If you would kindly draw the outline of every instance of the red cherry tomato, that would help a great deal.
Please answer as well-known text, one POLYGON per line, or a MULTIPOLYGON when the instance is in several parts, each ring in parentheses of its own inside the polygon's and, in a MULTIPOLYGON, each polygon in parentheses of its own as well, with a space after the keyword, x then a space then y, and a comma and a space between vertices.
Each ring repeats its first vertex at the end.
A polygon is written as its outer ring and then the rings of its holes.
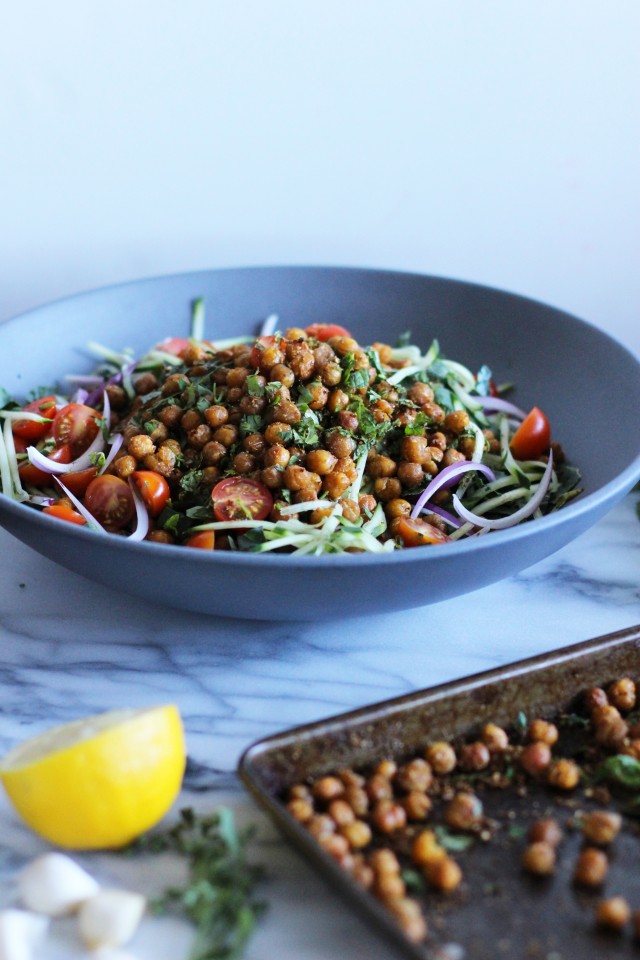
POLYGON ((88 448, 98 433, 101 416, 99 412, 92 408, 83 404, 70 403, 58 410, 53 423, 53 435, 57 446, 69 444, 71 448, 72 458, 76 458, 88 448))
POLYGON ((520 460, 535 459, 549 450, 551 441, 551 431, 549 421, 543 412, 539 408, 534 407, 517 429, 510 443, 511 452, 515 458, 520 460))
MULTIPOLYGON (((188 338, 168 338, 155 345, 155 349, 182 358, 191 342, 188 338)), ((197 341, 212 349, 215 349, 212 343, 209 340, 197 341)))
POLYGON ((188 547, 210 550, 215 549, 215 531, 211 530, 203 530, 193 534, 185 541, 184 545, 188 547))
POLYGON ((347 329, 342 326, 337 324, 321 323, 315 323, 304 328, 307 335, 320 341, 325 341, 333 337, 351 337, 351 333, 347 329))
POLYGON ((17 420, 12 423, 12 430, 15 436, 32 441, 45 437, 51 426, 51 420, 56 416, 56 396, 50 395, 28 403, 23 409, 28 412, 37 414, 48 419, 43 422, 28 420, 17 420))
MULTIPOLYGON (((55 486, 52 474, 42 470, 26 460, 20 463, 18 471, 21 481, 25 484, 38 487, 55 486)), ((49 459, 59 463, 69 463, 71 460, 71 451, 69 445, 65 445, 56 448, 48 454, 49 459)), ((18 445, 16 442, 16 452, 25 452, 23 451, 18 451, 18 445)))
POLYGON ((146 506, 150 516, 157 517, 163 510, 170 498, 170 487, 163 476, 151 470, 139 470, 132 473, 132 479, 146 506))
POLYGON ((189 340, 185 338, 168 338, 156 345, 155 349, 181 358, 189 345, 189 340))
POLYGON ((61 504, 54 504, 44 508, 42 512, 48 515, 55 517, 59 519, 79 525, 86 525, 87 521, 82 515, 67 505, 61 504))
POLYGON ((437 527, 419 518, 401 517, 392 523, 392 531, 401 538, 405 547, 413 547, 430 544, 448 543, 450 538, 437 527))
POLYGON ((85 492, 88 486, 97 475, 97 467, 90 467, 83 470, 65 474, 62 478, 62 480, 66 488, 77 497, 81 497, 85 492))
POLYGON ((257 480, 238 476, 227 478, 219 482, 213 489, 211 495, 215 517, 220 521, 239 520, 262 520, 268 516, 273 506, 273 498, 267 487, 257 480))
POLYGON ((88 511, 102 524, 108 529, 115 530, 125 527, 133 518, 135 511, 135 505, 132 491, 125 481, 108 473, 97 477, 88 485, 84 498, 84 504, 88 511))

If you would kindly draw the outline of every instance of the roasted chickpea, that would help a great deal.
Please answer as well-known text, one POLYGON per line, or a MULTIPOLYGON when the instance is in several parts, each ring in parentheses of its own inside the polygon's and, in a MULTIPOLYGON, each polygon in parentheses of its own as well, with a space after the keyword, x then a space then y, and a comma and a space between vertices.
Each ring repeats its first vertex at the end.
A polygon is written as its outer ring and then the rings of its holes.
POLYGON ((155 445, 149 436, 142 434, 137 434, 128 441, 127 447, 129 454, 136 458, 136 460, 141 460, 146 456, 155 452, 156 448, 155 445))
POLYGON ((427 747, 425 755, 426 760, 430 763, 434 773, 441 775, 445 775, 451 772, 455 769, 457 762, 457 758, 454 748, 448 743, 444 741, 439 741, 431 744, 427 747))
POLYGON ((365 782, 365 788, 367 795, 372 803, 385 799, 393 799, 393 788, 389 778, 379 773, 375 773, 365 782))
POLYGON ((548 768, 551 761, 551 750, 547 743, 540 742, 535 742, 524 747, 519 756, 519 762, 521 766, 526 772, 532 776, 539 776, 548 768))
POLYGON ((415 821, 425 820, 429 815, 432 809, 433 805, 431 798, 425 793, 418 790, 412 790, 405 796, 401 798, 399 802, 404 809, 408 820, 415 821))
POLYGON ((444 809, 444 820, 451 828, 467 831, 471 831, 477 829, 483 821, 483 806, 481 801, 475 794, 468 792, 457 792, 444 809))
POLYGON ((478 771, 486 769, 489 765, 491 757, 488 747, 481 741, 476 741, 471 743, 465 744, 460 748, 458 756, 458 761, 461 768, 466 771, 478 771))
POLYGON ((213 439, 228 448, 232 446, 237 441, 238 435, 238 430, 235 425, 227 424, 216 429, 213 435, 213 439))
POLYGON ((447 856, 446 852, 437 840, 435 832, 431 829, 427 829, 418 834, 413 841, 411 848, 411 859, 416 864, 423 867, 441 860, 447 856))
POLYGON ((433 775, 431 765, 425 760, 420 758, 416 758, 399 767, 394 778, 396 784, 400 789, 408 792, 414 790, 423 791, 427 791, 431 785, 433 780, 433 775))
POLYGON ((328 450, 337 458, 350 457, 356 447, 356 442, 354 438, 338 431, 333 431, 327 434, 325 442, 328 450))
POLYGON ((608 689, 608 696, 609 700, 618 710, 626 712, 632 710, 636 704, 636 685, 632 679, 628 677, 623 677, 612 683, 608 689))
POLYGON ((416 435, 404 436, 401 445, 401 455, 403 460, 422 465, 431 460, 431 455, 428 440, 424 437, 416 435))
POLYGON ((540 876, 548 875, 554 872, 556 859, 555 849, 552 845, 544 841, 536 841, 528 845, 525 849, 522 856, 522 863, 523 867, 527 872, 540 876))
POLYGON ((349 487, 351 482, 348 476, 338 471, 334 471, 322 478, 322 490, 327 493, 332 500, 339 500, 349 487))
POLYGON ((557 759, 550 764, 547 775, 547 782, 553 787, 563 790, 569 791, 575 789, 579 782, 580 778, 580 770, 576 763, 569 759, 557 759))
POLYGON ((551 747, 558 741, 558 729, 554 724, 541 719, 535 719, 530 725, 528 729, 528 735, 531 740, 545 743, 551 747))
POLYGON ((291 798, 287 804, 287 809, 295 819, 302 823, 308 823, 314 815, 314 808, 312 802, 306 799, 300 798, 291 798))
POLYGON ((380 500, 385 502, 399 498, 402 491, 401 482, 395 477, 380 477, 374 481, 374 494, 380 500))
POLYGON ((616 896, 602 901, 598 904, 596 912, 596 920, 598 925, 612 931, 621 931, 624 926, 628 923, 631 917, 631 911, 627 901, 621 896, 616 896))
POLYGON ((449 856, 445 855, 443 858, 427 864, 423 868, 426 877, 428 881, 434 888, 443 892, 450 892, 456 889, 460 884, 462 880, 462 871, 458 864, 449 856))
POLYGON ((424 474, 423 467, 418 463, 413 463, 406 461, 400 461, 397 466, 397 476, 404 489, 412 489, 419 486, 422 482, 424 478, 424 474))
POLYGON ((486 745, 491 754, 496 754, 505 751, 509 745, 509 737, 506 731, 501 727, 493 723, 486 723, 482 730, 481 737, 482 742, 486 745))
POLYGON ((371 478, 386 478, 395 476, 397 469, 397 465, 395 461, 387 456, 376 455, 368 459, 366 471, 371 478))
POLYGON ((601 810, 595 810, 584 815, 582 819, 582 831, 586 839, 592 843, 604 846, 610 844, 618 834, 622 825, 622 817, 617 813, 611 811, 601 810))
POLYGON ((387 906, 400 925, 406 938, 415 943, 420 943, 426 939, 428 931, 427 923, 422 914, 420 906, 416 901, 406 897, 401 897, 392 901, 387 906))
POLYGON ((338 826, 341 833, 347 840, 352 850, 359 850, 368 846, 372 838, 372 832, 370 827, 364 820, 354 819, 338 826))
POLYGON ((592 847, 586 847, 579 853, 574 870, 574 882, 579 885, 591 888, 595 888, 600 886, 604 883, 608 870, 608 861, 606 855, 602 850, 592 847))
POLYGON ((562 840, 563 834, 558 822, 552 818, 543 818, 533 822, 527 833, 527 838, 530 843, 544 842, 553 847, 557 847, 562 840))
POLYGON ((313 472, 321 476, 325 476, 331 473, 338 462, 338 458, 328 450, 322 449, 317 449, 308 452, 305 461, 306 467, 313 472))
POLYGON ((290 389, 295 383, 295 375, 292 369, 285 364, 276 363, 270 370, 270 377, 272 382, 278 382, 290 389))
POLYGON ((313 796, 319 800, 327 802, 343 796, 345 789, 344 785, 338 777, 328 775, 319 779, 314 785, 312 789, 313 796))

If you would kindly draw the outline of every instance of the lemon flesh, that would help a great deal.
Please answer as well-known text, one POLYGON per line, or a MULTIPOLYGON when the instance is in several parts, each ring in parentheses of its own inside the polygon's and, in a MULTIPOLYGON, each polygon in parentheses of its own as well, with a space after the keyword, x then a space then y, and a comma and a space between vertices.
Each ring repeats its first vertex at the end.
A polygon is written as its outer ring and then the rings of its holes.
POLYGON ((186 762, 185 738, 179 711, 173 704, 148 708, 116 710, 70 723, 42 733, 11 750, 0 762, 0 779, 14 808, 29 827, 53 844, 70 849, 105 849, 122 847, 156 824, 171 807, 181 788, 186 762))

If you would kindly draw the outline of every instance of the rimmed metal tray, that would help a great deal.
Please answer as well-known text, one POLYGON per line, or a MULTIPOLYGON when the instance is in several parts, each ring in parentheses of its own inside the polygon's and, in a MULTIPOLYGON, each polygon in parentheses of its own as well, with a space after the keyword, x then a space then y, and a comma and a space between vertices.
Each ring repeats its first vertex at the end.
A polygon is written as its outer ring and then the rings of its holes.
POLYGON ((428 942, 418 945, 408 940, 385 907, 351 878, 287 811, 285 797, 288 787, 343 768, 366 769, 383 757, 407 758, 418 754, 430 740, 454 740, 471 736, 488 720, 511 729, 523 717, 571 715, 580 694, 592 686, 604 686, 620 676, 640 677, 640 625, 546 654, 279 733, 249 746, 239 761, 239 773, 246 786, 296 848, 319 870, 348 909, 354 908, 404 956, 424 960, 455 956, 469 960, 536 960, 583 960, 588 957, 624 958, 634 952, 630 933, 613 936, 597 930, 594 921, 595 903, 602 897, 622 893, 633 908, 640 908, 640 831, 635 820, 625 817, 625 827, 610 852, 610 869, 602 891, 582 892, 572 881, 574 865, 582 840, 579 831, 566 831, 554 876, 542 880, 523 875, 520 859, 524 833, 530 821, 547 813, 567 820, 575 815, 575 799, 532 790, 515 799, 513 790, 490 790, 483 798, 487 815, 503 827, 488 844, 479 842, 461 858, 465 880, 454 896, 425 893, 423 903, 430 930, 428 942))

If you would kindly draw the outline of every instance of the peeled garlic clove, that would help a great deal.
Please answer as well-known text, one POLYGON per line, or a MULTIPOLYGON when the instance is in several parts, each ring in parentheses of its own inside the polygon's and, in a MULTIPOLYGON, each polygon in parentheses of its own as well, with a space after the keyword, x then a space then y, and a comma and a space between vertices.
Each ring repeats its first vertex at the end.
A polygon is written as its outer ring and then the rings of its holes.
POLYGON ((5 909, 0 911, 0 960, 32 960, 33 956, 32 947, 45 936, 50 922, 47 918, 28 911, 13 909, 5 909))
POLYGON ((78 915, 78 926, 81 937, 89 949, 95 950, 101 948, 122 946, 132 938, 142 918, 146 905, 146 898, 139 894, 117 889, 103 889, 81 905, 78 915))
POLYGON ((138 960, 138 958, 128 951, 124 950, 116 949, 109 947, 105 947, 97 950, 92 953, 92 960, 138 960))
POLYGON ((74 911, 85 900, 95 895, 99 889, 99 884, 87 872, 68 856, 60 853, 47 853, 28 864, 18 877, 18 889, 21 900, 28 909, 53 917, 57 917, 74 911))

